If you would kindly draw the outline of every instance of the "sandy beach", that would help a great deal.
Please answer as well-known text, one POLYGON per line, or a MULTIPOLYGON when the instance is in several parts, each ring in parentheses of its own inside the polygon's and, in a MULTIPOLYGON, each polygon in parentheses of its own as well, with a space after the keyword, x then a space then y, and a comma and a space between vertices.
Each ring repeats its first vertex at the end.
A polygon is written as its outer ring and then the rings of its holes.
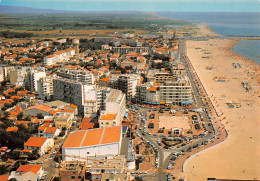
POLYGON ((260 179, 260 116, 259 71, 257 71, 258 65, 251 61, 232 52, 230 49, 237 41, 226 39, 211 39, 207 41, 187 41, 187 54, 199 77, 216 109, 221 116, 215 119, 221 119, 229 135, 225 142, 197 155, 188 162, 185 167, 185 178, 189 181, 205 181, 209 178, 230 179, 260 179), (242 81, 248 82, 252 89, 251 91, 247 91, 242 85, 242 81), (230 101, 236 104, 235 108, 229 108, 227 104, 230 101), (241 68, 233 66, 233 63, 239 63, 241 68), (216 81, 220 79, 225 81, 216 81))

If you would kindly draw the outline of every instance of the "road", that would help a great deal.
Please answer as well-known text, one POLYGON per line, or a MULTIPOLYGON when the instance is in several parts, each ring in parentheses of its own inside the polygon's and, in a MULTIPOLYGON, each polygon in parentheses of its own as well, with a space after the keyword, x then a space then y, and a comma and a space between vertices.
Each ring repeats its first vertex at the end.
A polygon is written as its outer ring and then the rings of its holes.
MULTIPOLYGON (((158 145, 156 141, 157 137, 151 136, 146 134, 142 136, 143 130, 143 124, 140 120, 139 128, 141 128, 141 130, 137 129, 137 131, 141 136, 144 140, 148 140, 150 142, 156 147, 158 151, 159 163, 159 168, 162 169, 166 170, 171 158, 173 157, 173 153, 176 152, 181 152, 185 154, 185 150, 186 151, 190 148, 196 147, 199 145, 197 144, 202 145, 202 143, 208 140, 216 138, 218 134, 216 130, 214 128, 214 123, 212 123, 210 114, 212 115, 213 111, 213 106, 209 99, 203 86, 196 76, 195 75, 194 70, 190 70, 190 65, 188 65, 188 64, 185 47, 185 41, 186 40, 182 39, 179 42, 179 54, 180 60, 185 67, 185 68, 187 72, 187 76, 189 77, 192 88, 193 96, 197 106, 196 108, 201 108, 203 111, 199 113, 202 118, 208 132, 204 137, 193 140, 193 142, 182 147, 178 148, 174 150, 165 149, 158 145), (164 159, 164 154, 168 152, 168 154, 170 152, 170 154, 165 158, 164 159)), ((167 180, 167 173, 165 172, 157 172, 154 174, 155 180, 167 180)), ((144 178, 150 178, 150 176, 145 176, 144 174, 144 178)), ((146 108, 143 110, 140 111, 147 112, 146 108)))

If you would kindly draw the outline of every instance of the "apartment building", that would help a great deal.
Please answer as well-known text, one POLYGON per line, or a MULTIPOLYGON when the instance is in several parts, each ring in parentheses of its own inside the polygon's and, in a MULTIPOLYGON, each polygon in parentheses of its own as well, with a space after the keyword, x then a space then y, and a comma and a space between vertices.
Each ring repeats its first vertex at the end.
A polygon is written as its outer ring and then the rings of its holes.
POLYGON ((188 104, 193 102, 192 95, 192 88, 188 79, 188 77, 186 77, 173 82, 166 82, 161 84, 160 87, 160 101, 171 104, 176 105, 188 104))
POLYGON ((108 155, 104 157, 98 156, 94 157, 90 157, 90 159, 86 165, 86 172, 91 173, 92 178, 90 179, 95 180, 103 181, 108 180, 119 180, 121 181, 128 180, 127 173, 128 169, 127 168, 127 162, 124 156, 122 155, 114 155, 116 156, 110 155, 108 155))
POLYGON ((116 52, 117 52, 121 54, 126 54, 130 52, 140 53, 145 52, 149 51, 148 50, 148 47, 133 47, 127 46, 123 46, 121 47, 113 47, 113 51, 116 52))
POLYGON ((38 82, 40 78, 46 77, 46 72, 41 70, 30 70, 28 73, 27 77, 28 83, 28 88, 32 91, 38 91, 37 80, 38 82))
POLYGON ((140 75, 136 75, 124 74, 126 75, 122 75, 118 77, 117 84, 117 89, 118 89, 125 93, 126 94, 126 98, 127 100, 131 100, 135 96, 136 92, 136 86, 140 83, 141 79, 140 75))
POLYGON ((57 63, 57 57, 54 55, 51 55, 44 57, 43 61, 43 65, 45 66, 49 66, 53 65, 57 63))
POLYGON ((85 70, 81 69, 74 70, 65 68, 58 70, 56 74, 61 77, 81 82, 85 84, 93 84, 94 82, 94 80, 92 72, 90 71, 85 70))
POLYGON ((126 109, 126 97, 124 93, 122 91, 114 89, 110 89, 110 91, 104 103, 104 107, 102 111, 101 109, 101 115, 99 120, 99 124, 101 128, 104 127, 114 126, 121 125, 126 109))
POLYGON ((136 95, 135 97, 137 102, 140 103, 157 104, 159 104, 160 100, 160 94, 159 83, 148 82, 148 83, 138 85, 136 88, 136 95))
POLYGON ((40 78, 37 82, 38 92, 38 94, 40 99, 45 100, 50 100, 53 96, 54 95, 53 90, 53 78, 55 77, 49 76, 45 77, 40 78))
POLYGON ((94 89, 95 85, 88 85, 84 84, 81 82, 74 80, 63 78, 57 78, 53 79, 53 84, 54 98, 55 100, 59 100, 77 105, 80 113, 84 114, 89 112, 86 112, 87 108, 84 108, 86 101, 91 99, 91 97, 90 97, 87 98, 88 94, 86 93, 92 89, 94 89))

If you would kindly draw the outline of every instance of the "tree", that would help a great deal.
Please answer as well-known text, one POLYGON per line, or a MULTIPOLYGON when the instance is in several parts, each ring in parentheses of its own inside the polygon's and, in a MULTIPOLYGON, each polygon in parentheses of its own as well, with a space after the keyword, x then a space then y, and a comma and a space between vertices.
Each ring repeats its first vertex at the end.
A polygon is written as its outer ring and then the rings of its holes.
POLYGON ((11 114, 9 112, 4 112, 4 117, 5 119, 11 114))
POLYGON ((154 123, 150 123, 148 124, 148 128, 149 128, 153 129, 154 127, 154 123))
POLYGON ((12 178, 7 181, 17 181, 17 179, 13 178, 12 178))
POLYGON ((7 169, 5 165, 0 165, 0 175, 6 174, 7 173, 7 169))
POLYGON ((38 119, 43 119, 45 117, 41 114, 43 113, 38 113, 37 116, 38 119))
POLYGON ((20 120, 23 118, 23 112, 22 112, 17 115, 17 119, 20 120))

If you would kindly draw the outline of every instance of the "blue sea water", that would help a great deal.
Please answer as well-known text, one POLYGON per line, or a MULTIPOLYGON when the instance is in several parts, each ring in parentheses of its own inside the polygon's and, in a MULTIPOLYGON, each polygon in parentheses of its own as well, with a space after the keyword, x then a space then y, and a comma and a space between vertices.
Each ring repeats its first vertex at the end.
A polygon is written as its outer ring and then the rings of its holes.
POLYGON ((245 57, 254 61, 260 65, 260 40, 241 40, 233 46, 232 51, 241 55, 245 57))
MULTIPOLYGON (((187 20, 194 22, 194 24, 199 24, 204 23, 215 32, 218 34, 227 35, 241 35, 260 36, 260 12, 227 12, 223 13, 219 12, 201 12, 203 13, 195 12, 194 13, 188 12, 187 13, 181 12, 160 12, 156 14, 168 18, 176 19, 187 20)), ((243 40, 234 45, 235 46, 231 50, 237 53, 260 64, 260 58, 259 54, 260 50, 260 40, 243 40)))

